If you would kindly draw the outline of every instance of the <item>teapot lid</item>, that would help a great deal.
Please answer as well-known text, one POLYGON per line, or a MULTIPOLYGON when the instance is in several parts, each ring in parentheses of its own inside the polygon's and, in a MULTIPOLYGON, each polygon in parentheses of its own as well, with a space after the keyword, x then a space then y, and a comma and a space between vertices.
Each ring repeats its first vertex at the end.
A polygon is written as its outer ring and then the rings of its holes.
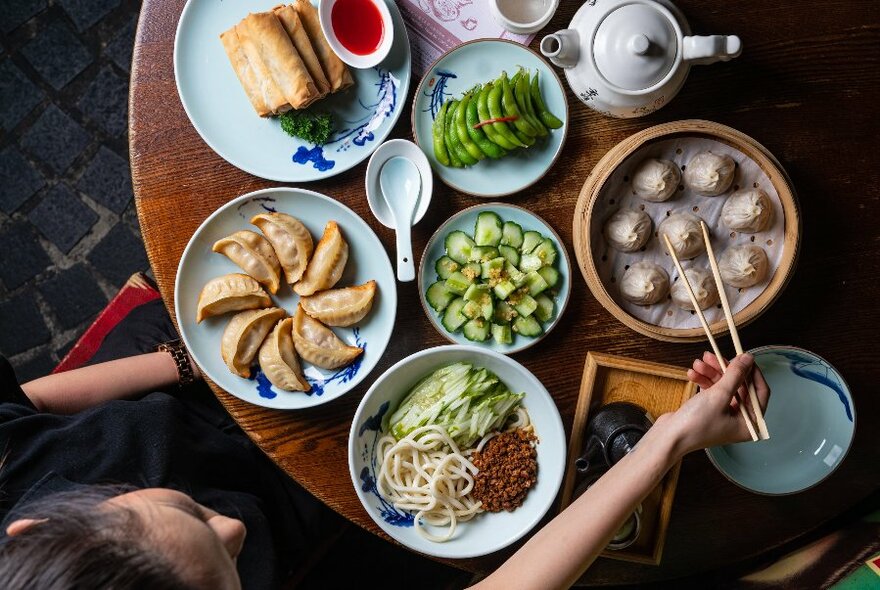
POLYGON ((680 30, 669 11, 655 2, 626 4, 609 12, 599 24, 595 34, 592 49, 594 61, 599 72, 610 84, 627 91, 638 91, 651 88, 664 79, 677 62, 680 30))

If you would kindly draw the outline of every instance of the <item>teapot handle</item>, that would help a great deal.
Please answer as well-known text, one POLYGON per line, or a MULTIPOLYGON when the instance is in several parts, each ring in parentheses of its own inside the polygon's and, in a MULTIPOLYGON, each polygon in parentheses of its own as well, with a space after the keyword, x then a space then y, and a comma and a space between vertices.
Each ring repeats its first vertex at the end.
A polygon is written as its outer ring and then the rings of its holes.
POLYGON ((686 36, 683 40, 683 60, 695 65, 705 65, 720 61, 727 61, 740 55, 742 51, 742 42, 738 36, 710 35, 712 36, 686 36))

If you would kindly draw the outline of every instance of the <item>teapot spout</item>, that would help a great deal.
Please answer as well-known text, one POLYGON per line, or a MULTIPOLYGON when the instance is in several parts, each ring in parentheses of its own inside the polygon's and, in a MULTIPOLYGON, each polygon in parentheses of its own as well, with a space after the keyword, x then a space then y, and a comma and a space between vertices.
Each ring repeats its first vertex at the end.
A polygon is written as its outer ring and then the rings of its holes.
POLYGON ((578 32, 573 29, 564 29, 552 34, 545 36, 540 43, 540 52, 554 64, 559 67, 566 68, 572 68, 577 64, 579 56, 579 39, 578 32))
POLYGON ((686 36, 683 40, 683 60, 696 65, 705 65, 720 61, 727 61, 740 55, 742 51, 742 43, 738 36, 711 35, 713 36, 686 36))

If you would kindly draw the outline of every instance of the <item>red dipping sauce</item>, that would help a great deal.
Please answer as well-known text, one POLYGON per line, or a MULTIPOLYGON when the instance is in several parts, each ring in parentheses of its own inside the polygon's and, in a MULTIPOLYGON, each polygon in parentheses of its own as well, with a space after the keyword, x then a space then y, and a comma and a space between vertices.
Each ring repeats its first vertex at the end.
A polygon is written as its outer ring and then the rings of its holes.
POLYGON ((381 13, 372 0, 337 0, 331 11, 331 21, 333 30, 340 43, 353 54, 360 55, 367 55, 374 52, 378 48, 382 41, 384 33, 384 25, 381 13))

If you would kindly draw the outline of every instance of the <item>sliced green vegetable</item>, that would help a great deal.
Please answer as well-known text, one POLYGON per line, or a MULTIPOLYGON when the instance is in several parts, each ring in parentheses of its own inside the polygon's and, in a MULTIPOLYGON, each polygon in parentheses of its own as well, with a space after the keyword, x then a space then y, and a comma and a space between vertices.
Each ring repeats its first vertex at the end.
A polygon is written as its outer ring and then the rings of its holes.
POLYGON ((505 301, 499 301, 496 305, 493 320, 495 323, 508 324, 518 315, 511 305, 505 301))
POLYGON ((521 248, 523 241, 523 231, 520 225, 514 222, 508 221, 503 224, 502 232, 501 245, 505 245, 517 249, 521 248))
POLYGON ((547 283, 541 275, 536 271, 527 272, 526 284, 529 290, 529 295, 533 296, 533 297, 545 291, 548 287, 547 283))
POLYGON ((475 226, 474 239, 476 244, 480 246, 498 246, 502 238, 502 223, 501 219, 496 213, 489 211, 483 211, 478 214, 475 226))
POLYGON ((543 266, 543 262, 540 257, 532 253, 528 253, 521 256, 519 268, 521 271, 526 273, 537 270, 543 266))
POLYGON ((508 278, 499 282, 492 288, 494 294, 499 300, 503 300, 507 298, 517 287, 508 278))
POLYGON ((498 250, 493 246, 474 246, 471 250, 469 261, 472 262, 484 262, 496 258, 500 255, 498 250))
POLYGON ((525 284, 526 278, 526 273, 522 272, 508 262, 505 266, 505 272, 507 275, 517 288, 521 287, 525 284))
POLYGON ((501 325, 493 323, 491 326, 491 333, 493 338, 496 343, 504 345, 508 344, 512 344, 513 340, 511 327, 508 325, 501 325))
POLYGON ((457 295, 463 295, 473 283, 473 279, 468 279, 461 271, 456 271, 447 278, 444 283, 446 289, 451 292, 457 295))
POLYGON ((543 266, 551 266, 555 263, 557 255, 557 251, 553 241, 548 238, 543 241, 534 249, 529 253, 538 257, 541 261, 543 266))
POLYGON ((449 258, 460 264, 466 264, 470 257, 472 249, 476 245, 472 238, 462 231, 454 231, 447 235, 445 242, 446 253, 449 258))
POLYGON ((470 301, 466 300, 463 308, 462 309, 462 313, 466 318, 471 319, 481 317, 482 313, 482 309, 479 303, 475 301, 470 301))
POLYGON ((426 290, 426 298, 428 302, 435 311, 440 312, 444 311, 453 300, 456 299, 456 295, 445 288, 445 281, 440 280, 434 283, 426 290))
POLYGON ((479 342, 485 341, 489 338, 490 332, 490 322, 481 317, 479 317, 468 321, 463 328, 463 335, 469 340, 479 342))
POLYGON ((540 321, 543 322, 549 322, 553 317, 555 306, 554 300, 546 295, 546 294, 542 293, 535 297, 538 306, 533 315, 540 321))
POLYGON ((441 323, 446 330, 452 333, 457 332, 468 319, 461 313, 466 301, 460 297, 453 300, 447 307, 443 316, 441 323))
POLYGON ((523 242, 521 248, 521 252, 525 254, 530 252, 544 240, 543 235, 535 231, 527 231, 524 235, 523 242))
POLYGON ((513 332, 529 337, 535 337, 540 335, 543 331, 539 322, 534 317, 530 317, 519 315, 514 321, 512 327, 513 332))
POLYGON ((560 274, 554 267, 550 266, 544 266, 537 271, 544 279, 547 283, 550 289, 554 288, 558 283, 560 278, 560 274))
POLYGON ((504 257, 498 257, 481 263, 481 278, 487 280, 498 280, 502 278, 505 262, 506 261, 504 257))
POLYGON ((520 316, 531 316, 537 308, 537 301, 527 293, 520 293, 519 291, 513 294, 517 296, 509 298, 508 300, 520 316))
POLYGON ((505 245, 500 245, 498 248, 500 254, 508 261, 514 266, 518 266, 520 261, 520 256, 519 251, 515 248, 511 246, 505 245))
POLYGON ((454 272, 460 269, 462 267, 448 256, 444 255, 435 263, 435 270, 439 278, 445 280, 454 272))

